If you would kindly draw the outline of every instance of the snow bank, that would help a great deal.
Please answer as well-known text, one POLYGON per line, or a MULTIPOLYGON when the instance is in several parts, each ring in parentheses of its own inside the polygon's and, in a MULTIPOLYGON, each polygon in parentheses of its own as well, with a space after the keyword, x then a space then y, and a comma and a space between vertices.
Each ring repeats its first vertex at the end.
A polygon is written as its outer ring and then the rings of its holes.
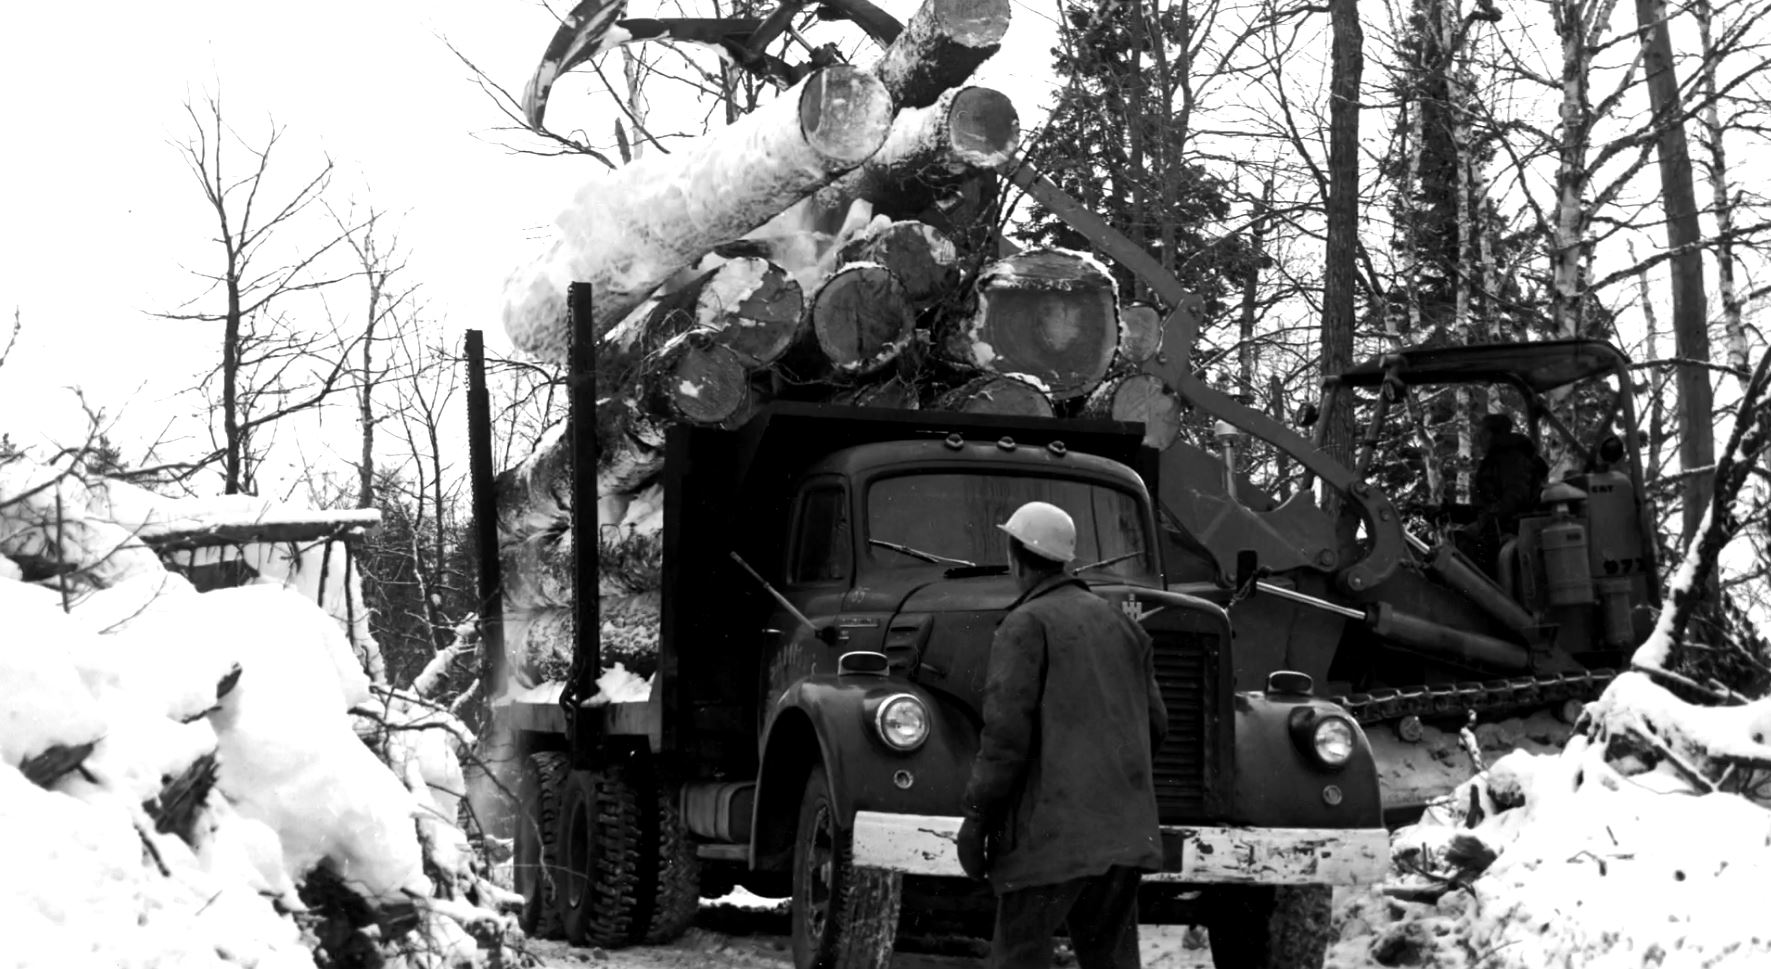
POLYGON ((1431 902, 1402 901, 1376 889, 1340 899, 1341 939, 1330 952, 1329 966, 1411 965, 1441 969, 1539 969, 1543 967, 1756 966, 1771 964, 1771 929, 1762 918, 1763 887, 1771 883, 1771 814, 1741 797, 1726 794, 1688 795, 1670 774, 1654 772, 1627 777, 1605 762, 1602 751, 1577 736, 1561 754, 1510 753, 1423 823, 1396 832, 1393 847, 1401 873, 1389 887, 1393 892, 1428 886, 1433 880, 1411 872, 1416 867, 1443 872, 1467 882, 1431 902), (1471 838, 1499 855, 1484 872, 1456 863, 1471 838), (1479 824, 1468 828, 1465 810, 1472 788, 1483 807, 1479 824))
POLYGON ((0 611, 9 626, 0 642, 0 882, 0 924, 10 929, 8 966, 313 966, 298 883, 320 868, 372 904, 419 910, 423 950, 399 954, 388 965, 475 965, 482 953, 465 929, 499 933, 501 915, 461 900, 459 889, 473 880, 464 836, 451 822, 461 784, 456 730, 428 730, 444 714, 384 701, 382 720, 396 727, 381 745, 394 766, 385 765, 358 736, 352 711, 375 708, 371 680, 341 623, 282 581, 202 592, 129 543, 143 526, 145 501, 133 496, 128 522, 107 521, 109 491, 21 460, 0 467, 0 611))

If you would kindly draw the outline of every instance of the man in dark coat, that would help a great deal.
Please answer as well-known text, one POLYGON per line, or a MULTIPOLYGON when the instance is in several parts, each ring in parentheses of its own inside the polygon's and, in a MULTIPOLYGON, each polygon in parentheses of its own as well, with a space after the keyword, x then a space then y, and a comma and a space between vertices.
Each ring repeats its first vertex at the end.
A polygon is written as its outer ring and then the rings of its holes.
POLYGON ((1010 534, 1011 569, 1023 591, 995 633, 990 657, 980 747, 963 800, 965 815, 958 846, 962 865, 973 878, 988 877, 998 897, 992 964, 997 969, 1047 969, 1054 932, 1066 924, 1081 969, 1126 969, 1139 966, 1136 894, 1142 871, 1160 870, 1163 858, 1151 759, 1166 730, 1166 714, 1154 677, 1152 642, 1139 626, 1063 568, 1074 557, 1075 531, 1071 517, 1054 506, 1036 501, 1019 509, 1001 528, 1010 534))
POLYGON ((1483 453, 1476 471, 1472 498, 1480 511, 1469 530, 1472 552, 1484 569, 1492 574, 1496 571, 1499 551, 1507 536, 1517 535, 1519 518, 1535 509, 1547 480, 1548 468, 1531 439, 1514 431, 1512 418, 1504 413, 1491 413, 1483 418, 1478 430, 1483 453))

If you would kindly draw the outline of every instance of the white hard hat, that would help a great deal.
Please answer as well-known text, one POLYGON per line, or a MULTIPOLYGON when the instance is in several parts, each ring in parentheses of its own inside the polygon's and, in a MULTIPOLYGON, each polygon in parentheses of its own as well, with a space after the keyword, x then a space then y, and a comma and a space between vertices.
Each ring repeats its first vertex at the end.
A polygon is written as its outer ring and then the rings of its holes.
POLYGON ((1068 562, 1074 560, 1076 532, 1072 517, 1061 509, 1049 503, 1034 501, 1022 505, 1012 514, 1007 522, 997 527, 1019 541, 1029 550, 1042 557, 1059 562, 1068 562))

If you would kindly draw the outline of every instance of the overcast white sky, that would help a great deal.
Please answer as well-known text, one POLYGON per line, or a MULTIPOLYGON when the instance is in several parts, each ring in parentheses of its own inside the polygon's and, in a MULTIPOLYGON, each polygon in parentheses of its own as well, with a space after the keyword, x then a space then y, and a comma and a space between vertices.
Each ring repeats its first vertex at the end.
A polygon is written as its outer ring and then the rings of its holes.
MULTIPOLYGON (((433 311, 453 333, 479 326, 499 346, 499 287, 527 235, 549 222, 575 189, 601 169, 595 161, 514 156, 490 133, 504 122, 441 40, 446 37, 508 88, 520 91, 558 21, 538 0, 309 0, 300 4, 190 0, 147 3, 13 3, 0 22, 0 124, 9 136, 0 196, 0 310, 23 317, 23 338, 0 373, 0 427, 24 443, 70 434, 83 425, 64 386, 80 385, 93 402, 122 417, 122 435, 154 434, 177 411, 168 400, 211 366, 219 347, 212 325, 161 321, 147 314, 173 308, 201 290, 185 268, 208 266, 213 232, 197 186, 172 144, 190 130, 181 104, 219 83, 229 117, 248 141, 260 142, 271 116, 288 131, 281 153, 285 173, 308 172, 325 152, 338 164, 339 201, 354 195, 400 215, 400 233, 433 311)), ((1042 115, 1051 91, 1047 74, 1055 1, 1017 0, 1008 44, 978 78, 1014 96, 1024 118, 1042 115)), ((592 75, 572 75, 557 87, 550 114, 592 111, 592 75)), ((906 20, 920 0, 882 0, 881 7, 906 20)), ((657 0, 634 0, 630 15, 658 13, 657 0)))

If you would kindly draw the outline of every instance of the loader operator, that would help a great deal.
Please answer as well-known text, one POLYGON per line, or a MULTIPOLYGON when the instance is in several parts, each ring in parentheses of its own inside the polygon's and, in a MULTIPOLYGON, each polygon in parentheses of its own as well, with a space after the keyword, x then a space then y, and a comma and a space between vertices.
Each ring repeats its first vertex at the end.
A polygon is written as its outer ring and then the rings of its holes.
POLYGON ((1514 431, 1512 418, 1504 413, 1491 413, 1483 418, 1479 427, 1483 453, 1476 472, 1473 497, 1480 511, 1467 532, 1473 558, 1492 575, 1497 571, 1500 548, 1507 538, 1517 534, 1519 518, 1535 508, 1547 480, 1548 468, 1531 439, 1514 431))
POLYGON ((1019 507, 1000 529, 1009 535, 1010 567, 1021 593, 996 631, 989 659, 980 747, 963 800, 965 819, 958 837, 959 860, 969 877, 988 878, 998 898, 991 961, 993 969, 1047 969, 1054 932, 1065 923, 1081 969, 1126 969, 1139 966, 1136 895, 1142 872, 1160 870, 1162 854, 1151 758, 1166 731, 1166 713, 1155 681, 1151 638, 1117 608, 1063 569, 1075 556, 1076 531, 1071 517, 1057 506, 1035 501, 1019 507))

